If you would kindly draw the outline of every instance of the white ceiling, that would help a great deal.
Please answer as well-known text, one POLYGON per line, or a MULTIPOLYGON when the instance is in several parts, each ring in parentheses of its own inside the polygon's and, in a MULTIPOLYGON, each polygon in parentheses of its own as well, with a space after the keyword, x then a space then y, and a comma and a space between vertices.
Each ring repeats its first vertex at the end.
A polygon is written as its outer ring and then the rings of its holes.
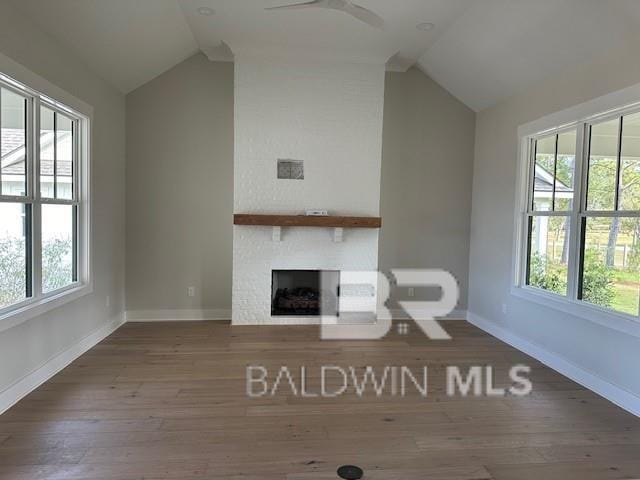
POLYGON ((76 53, 91 69, 125 93, 134 89, 197 52, 198 46, 177 2, 173 0, 11 0, 14 6, 26 13, 40 27, 76 53))
POLYGON ((618 47, 640 24, 640 0, 354 0, 358 4, 374 11, 386 21, 383 31, 373 28, 340 11, 320 9, 265 11, 264 7, 296 2, 287 0, 9 0, 44 30, 72 50, 93 70, 126 94, 200 50, 214 60, 231 60, 234 52, 248 51, 267 54, 294 53, 307 57, 326 57, 360 61, 388 62, 388 69, 404 70, 415 63, 454 95, 475 110, 481 110, 568 66, 618 47), (421 22, 432 22, 437 26, 426 33, 415 28, 421 22), (204 6, 214 9, 213 16, 198 15, 197 9, 204 6))
POLYGON ((541 80, 560 72, 573 64, 578 64, 622 46, 629 36, 633 36, 640 26, 640 0, 479 0, 473 3, 419 59, 420 68, 474 110, 479 111, 494 104, 501 99, 512 95, 541 80))
POLYGON ((265 7, 269 7, 301 2, 305 0, 179 0, 189 24, 200 46, 205 50, 224 41, 234 52, 247 51, 270 54, 285 52, 308 57, 337 57, 359 61, 385 62, 394 55, 409 59, 404 69, 415 63, 420 56, 470 4, 470 0, 355 0, 356 3, 375 12, 385 20, 384 30, 376 29, 340 11, 325 9, 308 9, 265 11, 265 7), (206 6, 215 9, 216 15, 204 18, 196 13, 199 6, 206 6), (416 29, 416 24, 428 21, 436 24, 436 28, 427 32, 416 29))

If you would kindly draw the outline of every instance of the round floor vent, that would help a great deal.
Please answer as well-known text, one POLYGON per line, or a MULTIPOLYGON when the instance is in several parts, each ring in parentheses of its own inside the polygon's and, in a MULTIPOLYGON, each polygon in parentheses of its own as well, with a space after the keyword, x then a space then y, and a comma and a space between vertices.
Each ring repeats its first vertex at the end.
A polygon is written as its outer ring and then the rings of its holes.
POLYGON ((349 465, 345 465, 338 468, 337 473, 340 478, 348 480, 360 480, 363 476, 363 470, 357 466, 349 465))

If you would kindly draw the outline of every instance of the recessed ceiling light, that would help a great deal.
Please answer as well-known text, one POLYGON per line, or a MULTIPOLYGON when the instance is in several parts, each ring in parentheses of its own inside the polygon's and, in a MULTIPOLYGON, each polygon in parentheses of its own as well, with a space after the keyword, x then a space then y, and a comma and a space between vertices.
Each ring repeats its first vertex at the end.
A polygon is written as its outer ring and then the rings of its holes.
POLYGON ((200 15, 205 16, 211 16, 215 14, 215 12, 212 8, 208 7, 200 7, 197 9, 197 13, 200 15))
POLYGON ((434 28, 435 26, 434 24, 429 22, 424 22, 426 23, 421 23, 416 26, 417 29, 424 31, 428 31, 434 28))

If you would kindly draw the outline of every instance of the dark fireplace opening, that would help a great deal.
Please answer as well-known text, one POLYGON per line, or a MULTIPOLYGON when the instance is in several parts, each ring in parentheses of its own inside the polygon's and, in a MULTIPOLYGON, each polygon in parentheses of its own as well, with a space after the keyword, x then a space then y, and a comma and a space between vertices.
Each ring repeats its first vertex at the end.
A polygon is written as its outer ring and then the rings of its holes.
POLYGON ((272 270, 271 312, 272 316, 338 316, 339 308, 339 287, 340 275, 339 271, 319 270, 272 270))

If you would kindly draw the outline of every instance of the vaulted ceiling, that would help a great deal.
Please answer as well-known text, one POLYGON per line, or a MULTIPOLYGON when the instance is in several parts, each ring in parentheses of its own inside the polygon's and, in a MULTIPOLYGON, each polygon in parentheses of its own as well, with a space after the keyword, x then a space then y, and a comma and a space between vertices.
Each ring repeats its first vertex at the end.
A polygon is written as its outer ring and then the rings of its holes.
POLYGON ((273 11, 264 8, 297 2, 286 0, 9 0, 53 37, 73 51, 93 70, 123 92, 128 93, 200 50, 214 60, 231 61, 234 52, 247 51, 269 54, 292 53, 303 57, 385 62, 390 70, 404 70, 415 64, 474 110, 481 110, 571 65, 608 52, 635 38, 640 22, 640 0, 357 0, 353 2, 373 11, 384 19, 384 28, 378 29, 338 10, 314 8, 273 11), (425 31, 415 27, 427 21, 435 26, 425 31))

